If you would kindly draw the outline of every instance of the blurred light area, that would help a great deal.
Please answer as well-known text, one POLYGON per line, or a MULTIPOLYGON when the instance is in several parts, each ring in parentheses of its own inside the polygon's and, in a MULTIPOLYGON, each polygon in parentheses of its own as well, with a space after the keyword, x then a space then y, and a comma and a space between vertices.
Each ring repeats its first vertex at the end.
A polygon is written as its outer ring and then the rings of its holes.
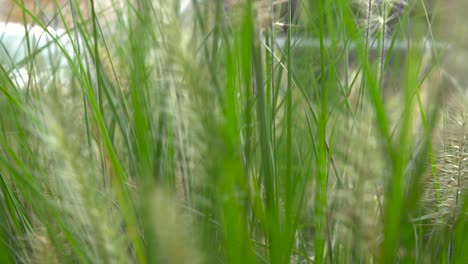
POLYGON ((72 43, 66 31, 58 29, 48 28, 32 25, 25 25, 18 23, 4 22, 0 22, 0 61, 1 65, 15 83, 16 87, 21 89, 29 86, 32 82, 41 84, 41 87, 47 89, 47 85, 52 79, 62 81, 69 79, 70 73, 69 60, 73 60, 75 54, 72 43))

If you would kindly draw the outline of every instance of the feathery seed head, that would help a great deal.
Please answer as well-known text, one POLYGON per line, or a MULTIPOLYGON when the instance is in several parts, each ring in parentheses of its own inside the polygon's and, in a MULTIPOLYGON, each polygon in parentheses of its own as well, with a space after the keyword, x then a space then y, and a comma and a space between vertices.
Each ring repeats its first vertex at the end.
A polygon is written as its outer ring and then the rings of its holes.
POLYGON ((385 36, 391 35, 402 14, 403 14, 408 4, 407 0, 351 0, 358 13, 358 20, 360 25, 364 31, 369 33, 369 37, 374 36, 380 32, 385 36))

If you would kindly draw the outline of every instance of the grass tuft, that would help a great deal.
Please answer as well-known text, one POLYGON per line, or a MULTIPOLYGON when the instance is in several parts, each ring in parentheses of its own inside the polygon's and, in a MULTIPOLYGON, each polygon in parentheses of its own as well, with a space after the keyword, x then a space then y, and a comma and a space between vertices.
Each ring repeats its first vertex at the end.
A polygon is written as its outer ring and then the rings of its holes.
MULTIPOLYGON (((449 38, 443 30, 454 25, 455 16, 433 2, 395 0, 281 1, 250 0, 242 1, 91 0, 87 1, 8 1, 9 14, 1 10, 0 59, 0 263, 451 263, 468 263, 466 248, 468 197, 466 193, 466 92, 464 39, 449 38)), ((465 2, 458 0, 446 5, 462 7, 465 2)))

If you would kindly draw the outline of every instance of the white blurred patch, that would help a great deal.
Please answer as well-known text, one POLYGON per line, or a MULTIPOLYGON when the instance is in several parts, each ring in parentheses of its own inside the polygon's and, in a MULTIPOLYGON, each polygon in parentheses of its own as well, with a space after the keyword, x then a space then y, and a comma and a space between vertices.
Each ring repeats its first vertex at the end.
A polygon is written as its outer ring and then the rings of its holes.
POLYGON ((64 30, 60 30, 51 28, 43 28, 39 26, 25 25, 18 23, 10 23, 0 22, 0 62, 2 67, 8 74, 18 89, 23 89, 33 86, 38 88, 47 90, 52 84, 65 86, 69 81, 71 74, 70 62, 74 60, 75 54, 71 40, 64 30))
POLYGON ((182 0, 180 3, 179 13, 182 14, 180 15, 187 14, 190 10, 191 12, 192 6, 192 0, 182 0))

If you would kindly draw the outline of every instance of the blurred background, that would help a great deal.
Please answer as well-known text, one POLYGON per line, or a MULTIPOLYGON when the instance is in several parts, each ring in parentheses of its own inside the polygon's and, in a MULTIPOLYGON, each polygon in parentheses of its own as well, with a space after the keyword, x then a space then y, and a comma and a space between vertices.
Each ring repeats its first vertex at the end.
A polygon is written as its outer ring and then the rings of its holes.
POLYGON ((467 0, 271 0, 180 0, 0 0, 0 263, 350 263, 468 263, 468 147, 468 54, 468 24, 464 22, 468 5, 467 0))

